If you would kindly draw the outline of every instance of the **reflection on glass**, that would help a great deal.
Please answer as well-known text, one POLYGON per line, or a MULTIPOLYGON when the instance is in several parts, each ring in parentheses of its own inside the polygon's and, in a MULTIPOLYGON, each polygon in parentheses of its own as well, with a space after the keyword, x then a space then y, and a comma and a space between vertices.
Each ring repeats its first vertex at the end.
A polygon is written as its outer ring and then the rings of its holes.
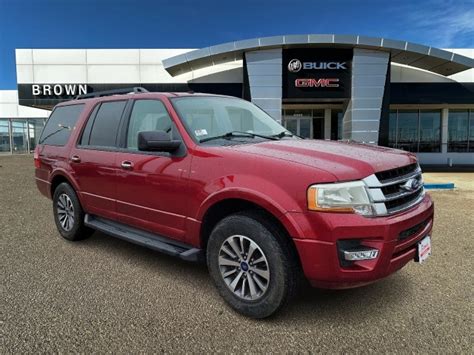
POLYGON ((19 154, 27 152, 28 148, 28 135, 27 120, 12 120, 12 147, 13 153, 17 153, 19 154))
POLYGON ((474 152, 474 110, 470 110, 470 116, 469 141, 468 143, 470 152, 474 152))
POLYGON ((394 148, 398 147, 397 146, 397 111, 395 110, 391 110, 389 116, 389 129, 388 146, 394 148))
POLYGON ((339 109, 331 109, 331 140, 340 140, 342 139, 343 127, 343 111, 339 109))
POLYGON ((343 117, 344 119, 343 111, 341 110, 337 110, 337 140, 342 140, 343 136, 343 117))
POLYGON ((398 110, 398 132, 397 147, 404 150, 414 152, 418 151, 418 141, 419 137, 418 122, 418 110, 398 110))
POLYGON ((42 130, 44 126, 44 120, 42 119, 29 119, 28 122, 29 137, 30 147, 29 145, 30 152, 33 152, 38 142, 41 135, 42 130))
POLYGON ((10 152, 10 136, 9 121, 5 119, 1 119, 0 122, 0 153, 9 152, 10 152))
POLYGON ((468 152, 468 136, 469 114, 469 110, 449 110, 448 127, 448 152, 468 152))
POLYGON ((298 121, 294 119, 288 119, 290 120, 286 120, 286 126, 287 130, 288 130, 292 133, 296 135, 298 135, 297 128, 297 123, 298 121))
POLYGON ((311 138, 311 119, 306 119, 300 119, 300 131, 299 135, 304 138, 311 138))
POLYGON ((441 132, 440 128, 441 122, 441 112, 438 110, 429 111, 425 110, 420 110, 420 133, 419 152, 440 152, 441 144, 441 132))
POLYGON ((388 146, 413 152, 441 152, 441 110, 391 110, 389 116, 388 146))

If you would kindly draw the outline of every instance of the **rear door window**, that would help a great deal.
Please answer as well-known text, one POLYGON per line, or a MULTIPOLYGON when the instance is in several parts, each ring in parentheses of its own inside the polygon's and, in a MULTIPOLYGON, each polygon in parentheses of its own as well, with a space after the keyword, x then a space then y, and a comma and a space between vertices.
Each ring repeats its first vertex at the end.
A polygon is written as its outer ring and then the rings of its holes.
POLYGON ((103 102, 98 109, 96 115, 92 114, 87 123, 81 141, 81 145, 84 145, 100 147, 116 147, 117 135, 119 129, 121 118, 127 101, 115 101, 113 102, 103 102))
POLYGON ((75 128, 76 123, 84 107, 84 104, 78 104, 76 105, 61 106, 54 109, 49 118, 44 128, 40 139, 39 144, 59 146, 63 146, 67 143, 72 132, 75 128))

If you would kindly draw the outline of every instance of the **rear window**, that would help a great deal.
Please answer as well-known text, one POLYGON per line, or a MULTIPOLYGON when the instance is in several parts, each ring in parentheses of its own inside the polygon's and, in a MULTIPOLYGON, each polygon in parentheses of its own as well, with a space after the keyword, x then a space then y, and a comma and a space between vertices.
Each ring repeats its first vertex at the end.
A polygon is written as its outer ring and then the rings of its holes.
POLYGON ((75 105, 63 106, 55 108, 50 116, 44 128, 40 139, 39 144, 63 146, 67 143, 72 132, 75 128, 76 123, 84 107, 84 104, 79 104, 75 105))
POLYGON ((106 102, 101 104, 96 115, 92 114, 85 128, 81 141, 81 145, 86 145, 100 147, 116 147, 116 140, 121 118, 127 101, 114 101, 112 102, 106 102))

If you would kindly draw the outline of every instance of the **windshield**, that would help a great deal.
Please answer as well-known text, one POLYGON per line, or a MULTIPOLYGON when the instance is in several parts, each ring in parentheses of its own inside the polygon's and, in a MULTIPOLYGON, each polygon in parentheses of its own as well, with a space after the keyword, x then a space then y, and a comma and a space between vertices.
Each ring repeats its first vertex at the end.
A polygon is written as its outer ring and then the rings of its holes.
POLYGON ((236 98, 209 96, 196 96, 194 97, 181 97, 172 99, 173 104, 181 119, 187 127, 190 134, 199 142, 213 141, 214 136, 216 140, 223 139, 228 139, 232 137, 251 139, 260 138, 257 136, 275 136, 288 131, 270 116, 256 106, 247 101, 236 98), (251 133, 247 135, 231 135, 232 132, 251 133))

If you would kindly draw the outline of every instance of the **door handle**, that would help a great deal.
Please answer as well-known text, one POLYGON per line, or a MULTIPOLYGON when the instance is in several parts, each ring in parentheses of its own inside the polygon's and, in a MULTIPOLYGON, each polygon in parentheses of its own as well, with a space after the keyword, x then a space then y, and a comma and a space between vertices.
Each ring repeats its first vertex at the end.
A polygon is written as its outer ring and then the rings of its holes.
POLYGON ((123 161, 121 164, 122 169, 129 170, 131 170, 133 167, 133 163, 129 161, 123 161))
POLYGON ((71 157, 71 161, 75 163, 80 163, 81 161, 80 157, 78 155, 74 155, 71 157))

